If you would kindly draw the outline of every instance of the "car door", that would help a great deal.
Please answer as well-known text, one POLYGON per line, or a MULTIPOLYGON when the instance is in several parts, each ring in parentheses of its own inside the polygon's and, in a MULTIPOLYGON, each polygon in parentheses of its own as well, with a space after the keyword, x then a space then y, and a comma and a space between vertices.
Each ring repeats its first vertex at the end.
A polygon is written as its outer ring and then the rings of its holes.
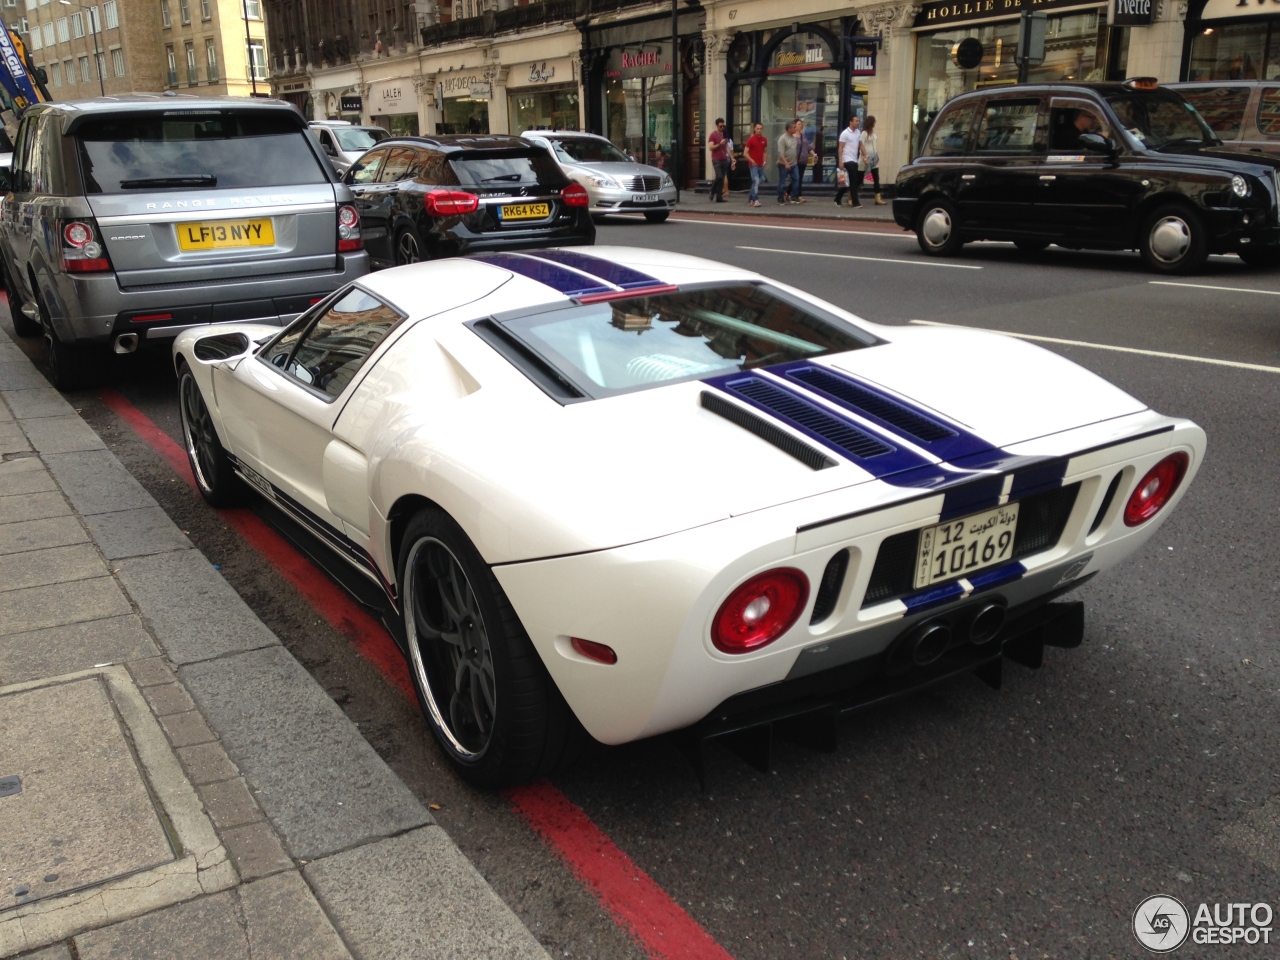
POLYGON ((1089 244, 1122 242, 1137 187, 1131 170, 1119 158, 1087 150, 1079 144, 1080 133, 1098 133, 1119 143, 1119 135, 1102 106, 1088 99, 1073 97, 1051 97, 1049 107, 1049 150, 1040 175, 1040 192, 1037 204, 1037 217, 1056 238, 1089 244))
POLYGON ((21 209, 30 197, 29 159, 31 151, 32 136, 36 115, 32 114, 23 120, 17 134, 11 164, 11 189, 3 210, 4 254, 9 275, 23 290, 28 286, 26 268, 29 254, 30 234, 29 210, 26 218, 21 209))
MULTIPOLYGON (((394 147, 378 176, 379 202, 385 205, 388 259, 394 264, 412 262, 398 257, 397 245, 402 232, 410 227, 402 197, 407 188, 412 188, 414 181, 423 164, 423 154, 419 148, 412 146, 394 147)), ((420 192, 410 189, 410 193, 417 194, 416 205, 421 206, 420 192)))
POLYGON ((280 494, 273 498, 307 522, 321 521, 334 530, 345 531, 340 515, 333 510, 325 491, 325 463, 333 426, 341 410, 341 399, 355 380, 369 356, 404 315, 358 286, 351 286, 316 315, 303 318, 276 337, 255 356, 239 364, 215 366, 214 391, 232 453, 280 494))
POLYGON ((962 175, 963 188, 959 195, 960 215, 966 228, 990 236, 1013 235, 1035 232, 1034 204, 1038 195, 1040 169, 1044 162, 1043 97, 1022 95, 988 98, 980 113, 970 164, 962 175))
POLYGON ((351 166, 344 177, 344 181, 352 191, 361 220, 361 226, 365 247, 371 259, 383 267, 390 262, 390 247, 388 209, 382 194, 383 190, 378 181, 383 166, 389 158, 392 146, 373 148, 351 166))

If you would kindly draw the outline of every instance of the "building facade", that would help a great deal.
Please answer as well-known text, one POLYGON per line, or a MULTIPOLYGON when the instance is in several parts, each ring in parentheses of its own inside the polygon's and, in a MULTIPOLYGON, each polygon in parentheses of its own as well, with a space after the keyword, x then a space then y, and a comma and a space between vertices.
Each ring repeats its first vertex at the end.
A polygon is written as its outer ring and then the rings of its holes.
POLYGON ((517 133, 530 128, 576 128, 601 133, 637 158, 673 169, 676 150, 685 184, 700 180, 708 167, 703 134, 722 115, 739 150, 756 121, 773 141, 788 120, 801 119, 815 151, 805 178, 817 185, 835 183, 837 138, 851 114, 876 116, 881 163, 887 178, 913 156, 929 123, 948 99, 962 92, 1018 82, 1016 50, 1019 15, 1026 9, 1047 15, 1046 58, 1029 69, 1029 81, 1122 79, 1127 76, 1222 79, 1280 77, 1280 0, 911 0, 904 2, 817 0, 705 0, 696 8, 682 3, 673 26, 670 3, 650 0, 424 0, 374 10, 377 0, 347 0, 347 7, 310 0, 266 0, 274 90, 304 107, 310 116, 382 125, 396 132, 517 133), (342 14, 327 21, 321 7, 342 14))

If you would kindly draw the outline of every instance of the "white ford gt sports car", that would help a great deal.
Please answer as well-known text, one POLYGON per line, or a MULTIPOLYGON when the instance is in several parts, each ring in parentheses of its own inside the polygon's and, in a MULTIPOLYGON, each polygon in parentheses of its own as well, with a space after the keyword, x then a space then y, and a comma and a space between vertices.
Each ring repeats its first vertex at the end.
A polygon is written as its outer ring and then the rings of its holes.
POLYGON ((1074 363, 1018 340, 959 328, 878 327, 795 289, 734 267, 651 249, 600 248, 493 254, 413 265, 366 276, 317 304, 287 328, 235 325, 189 330, 174 343, 186 446, 200 490, 213 505, 231 504, 254 490, 342 561, 348 576, 377 591, 407 657, 428 724, 450 760, 473 783, 497 786, 544 774, 567 762, 589 735, 610 745, 690 727, 691 743, 722 735, 758 763, 773 731, 826 744, 841 713, 972 670, 996 686, 1004 659, 1038 667, 1044 645, 1076 646, 1083 636, 1083 605, 1057 598, 1142 547, 1186 490, 1204 455, 1205 433, 1192 422, 1165 417, 1074 363))

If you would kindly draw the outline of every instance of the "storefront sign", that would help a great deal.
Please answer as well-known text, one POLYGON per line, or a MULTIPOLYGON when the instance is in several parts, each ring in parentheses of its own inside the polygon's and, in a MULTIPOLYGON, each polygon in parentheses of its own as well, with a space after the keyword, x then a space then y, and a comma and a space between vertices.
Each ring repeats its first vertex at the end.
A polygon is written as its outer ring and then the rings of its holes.
POLYGON ((341 112, 346 113, 357 113, 361 112, 363 104, 362 97, 353 95, 342 95, 340 101, 341 112))
POLYGON ((1208 0, 1200 17, 1201 21, 1231 18, 1265 16, 1274 16, 1280 13, 1280 0, 1208 0))
POLYGON ((515 64, 510 68, 507 85, 510 88, 571 82, 574 80, 573 64, 567 57, 554 60, 544 60, 526 64, 515 64))
POLYGON ((438 85, 443 97, 453 97, 468 96, 471 87, 479 85, 482 81, 481 75, 445 75, 439 79, 438 85))
POLYGON ((669 41, 643 44, 613 49, 610 54, 606 77, 624 79, 641 77, 660 76, 673 72, 671 53, 671 45, 669 41))
POLYGON ((1153 21, 1154 4, 1152 0, 1111 0, 1111 26, 1150 26, 1153 21))
POLYGON ((854 77, 870 77, 876 75, 877 53, 877 46, 875 42, 867 42, 855 41, 852 45, 852 55, 850 75, 854 77))
POLYGON ((1039 12, 1066 7, 1079 7, 1082 0, 960 0, 936 2, 924 3, 914 22, 915 27, 933 27, 967 21, 1017 16, 1024 10, 1039 12))
POLYGON ((418 112, 417 93, 412 80, 407 78, 371 84, 367 104, 369 113, 375 115, 397 115, 418 112))
POLYGON ((528 76, 529 84, 549 82, 555 75, 555 65, 548 67, 548 62, 544 62, 531 64, 528 76))
POLYGON ((472 100, 482 100, 487 101, 492 98, 492 84, 487 82, 472 84, 469 90, 469 95, 472 100))
POLYGON ((308 86, 308 81, 296 81, 287 83, 281 84, 279 88, 279 92, 284 93, 293 93, 305 91, 308 86))
POLYGON ((819 35, 807 32, 801 32, 792 35, 782 41, 772 54, 769 73, 798 71, 828 67, 833 60, 829 47, 819 35))

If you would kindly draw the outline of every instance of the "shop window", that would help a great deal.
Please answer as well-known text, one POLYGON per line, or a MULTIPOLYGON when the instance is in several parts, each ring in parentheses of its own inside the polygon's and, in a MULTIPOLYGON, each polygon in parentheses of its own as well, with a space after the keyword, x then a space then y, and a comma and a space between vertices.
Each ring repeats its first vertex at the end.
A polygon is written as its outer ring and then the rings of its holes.
POLYGON ((1254 23, 1231 24, 1207 28, 1192 41, 1187 80, 1244 80, 1271 79, 1280 76, 1280 63, 1273 66, 1267 63, 1269 25, 1254 23))
POLYGON ((509 94, 508 103, 511 131, 515 133, 531 130, 578 130, 579 124, 578 90, 574 87, 564 87, 560 89, 521 89, 509 94))
POLYGON ((1257 123, 1261 133, 1270 138, 1280 138, 1280 88, 1263 88, 1258 110, 1257 123))
POLYGON ((1250 96, 1250 88, 1241 86, 1227 86, 1201 89, 1188 89, 1179 91, 1198 111, 1218 137, 1224 140, 1234 140, 1238 136, 1250 96))
POLYGON ((921 152, 926 156, 944 156, 961 154, 965 152, 969 132, 977 111, 977 104, 972 101, 950 107, 938 118, 929 141, 921 152))
POLYGON ((1016 153, 1028 153, 1034 149, 1040 101, 1036 100, 1000 100, 988 103, 985 108, 975 144, 975 150, 981 152, 1016 153))
POLYGON ((673 146, 673 121, 674 103, 671 76, 612 78, 606 90, 608 125, 608 139, 638 161, 652 163, 661 158, 664 163, 673 146))

